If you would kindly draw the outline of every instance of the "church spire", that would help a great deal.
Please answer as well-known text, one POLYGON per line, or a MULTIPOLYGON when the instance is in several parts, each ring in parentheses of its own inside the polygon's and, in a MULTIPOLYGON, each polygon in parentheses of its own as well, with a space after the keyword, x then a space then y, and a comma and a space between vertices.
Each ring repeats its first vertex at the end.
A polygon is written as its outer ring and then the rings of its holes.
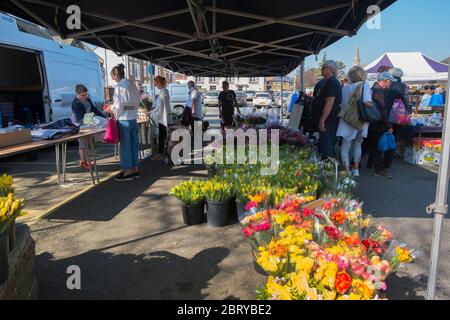
POLYGON ((359 45, 357 45, 355 49, 355 53, 353 63, 354 66, 359 66, 361 63, 359 48, 359 45))

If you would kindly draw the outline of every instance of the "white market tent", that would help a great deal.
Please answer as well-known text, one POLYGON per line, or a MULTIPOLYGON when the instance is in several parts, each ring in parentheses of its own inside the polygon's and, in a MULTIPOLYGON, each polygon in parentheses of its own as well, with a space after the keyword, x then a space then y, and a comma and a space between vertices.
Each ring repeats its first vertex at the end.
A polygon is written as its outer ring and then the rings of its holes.
POLYGON ((414 83, 419 83, 432 81, 441 82, 446 82, 448 79, 448 71, 449 67, 448 65, 430 58, 420 52, 389 52, 384 54, 368 65, 364 68, 368 74, 369 79, 375 78, 378 68, 382 66, 387 66, 393 68, 400 68, 404 73, 402 80, 403 82, 414 83))

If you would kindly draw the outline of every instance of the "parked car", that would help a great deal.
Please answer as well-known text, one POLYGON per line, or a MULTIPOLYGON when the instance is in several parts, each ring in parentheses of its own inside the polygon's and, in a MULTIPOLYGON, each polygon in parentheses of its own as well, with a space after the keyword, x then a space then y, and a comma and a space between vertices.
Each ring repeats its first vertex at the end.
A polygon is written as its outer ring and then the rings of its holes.
POLYGON ((219 91, 209 91, 205 94, 204 99, 204 105, 208 107, 215 106, 217 107, 219 104, 218 98, 219 94, 219 91))
MULTIPOLYGON (((281 92, 277 92, 275 95, 275 105, 278 107, 282 107, 281 94, 281 92)), ((289 103, 290 99, 290 96, 293 94, 290 92, 283 92, 283 106, 289 103)))
POLYGON ((253 106, 259 108, 264 107, 268 107, 272 106, 273 102, 272 97, 269 93, 258 93, 254 96, 253 101, 253 106))
POLYGON ((246 96, 247 102, 253 102, 253 99, 256 93, 255 91, 247 91, 245 92, 246 96))
POLYGON ((246 107, 247 105, 247 95, 242 91, 235 91, 239 107, 246 107))

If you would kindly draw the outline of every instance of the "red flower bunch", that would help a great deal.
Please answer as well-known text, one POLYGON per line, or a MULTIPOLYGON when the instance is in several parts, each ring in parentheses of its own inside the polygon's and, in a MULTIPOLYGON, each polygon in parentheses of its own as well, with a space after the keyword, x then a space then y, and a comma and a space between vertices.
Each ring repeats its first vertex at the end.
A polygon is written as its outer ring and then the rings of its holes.
POLYGON ((315 213, 315 210, 314 210, 307 208, 303 208, 302 211, 302 213, 304 217, 308 217, 315 213))
POLYGON ((352 279, 351 278, 345 271, 342 271, 338 273, 336 277, 336 284, 335 284, 337 292, 342 295, 346 293, 351 284, 352 279))
POLYGON ((371 250, 376 253, 381 254, 383 251, 383 249, 381 245, 376 241, 370 238, 369 239, 363 240, 362 243, 368 252, 371 250))
POLYGON ((242 229, 242 231, 244 234, 246 238, 248 238, 252 236, 254 234, 255 230, 253 229, 253 225, 250 225, 244 229, 242 229))
POLYGON ((332 240, 337 241, 341 239, 342 235, 342 234, 338 229, 334 227, 327 226, 323 228, 329 238, 332 240))

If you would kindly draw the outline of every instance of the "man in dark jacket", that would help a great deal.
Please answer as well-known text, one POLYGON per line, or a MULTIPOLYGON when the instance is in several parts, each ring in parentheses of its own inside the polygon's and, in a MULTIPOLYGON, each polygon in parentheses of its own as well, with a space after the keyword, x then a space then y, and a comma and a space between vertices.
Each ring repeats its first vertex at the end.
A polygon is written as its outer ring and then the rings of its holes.
MULTIPOLYGON (((94 105, 89 97, 88 93, 88 89, 83 84, 78 84, 75 88, 76 95, 72 103, 72 123, 79 125, 83 124, 83 120, 86 113, 93 113, 97 116, 104 117, 104 116, 94 105)), ((89 170, 90 165, 87 160, 86 149, 87 147, 82 139, 80 139, 79 142, 80 167, 89 170)))
POLYGON ((394 150, 383 153, 378 150, 378 143, 382 135, 387 132, 391 134, 393 133, 392 125, 389 121, 388 116, 387 94, 392 84, 398 81, 388 72, 383 72, 378 77, 378 82, 375 83, 372 89, 372 99, 383 117, 380 121, 370 124, 369 128, 368 139, 369 153, 368 168, 372 168, 375 164, 375 175, 387 179, 392 179, 392 176, 388 173, 386 169, 389 168, 393 160, 394 150))

